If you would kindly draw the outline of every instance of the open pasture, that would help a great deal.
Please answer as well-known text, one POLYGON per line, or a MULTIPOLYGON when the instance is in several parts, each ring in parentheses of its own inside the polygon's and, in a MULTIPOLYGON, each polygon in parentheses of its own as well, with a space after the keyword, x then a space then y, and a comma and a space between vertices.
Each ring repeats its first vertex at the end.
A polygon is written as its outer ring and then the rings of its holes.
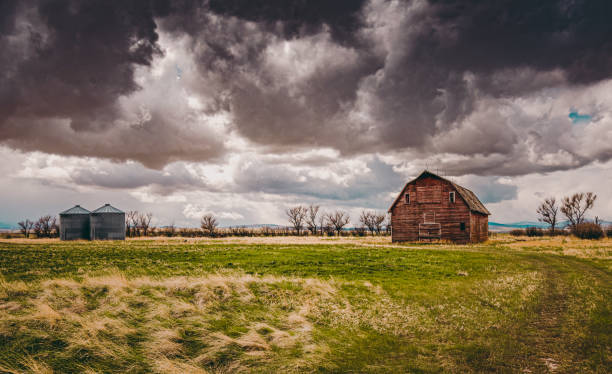
POLYGON ((0 372, 65 373, 141 372, 184 373, 274 372, 533 372, 608 372, 612 366, 612 240, 586 241, 563 237, 531 239, 498 235, 487 243, 462 246, 443 244, 391 244, 389 238, 253 238, 129 240, 125 242, 61 242, 53 240, 7 240, 0 242, 0 372))

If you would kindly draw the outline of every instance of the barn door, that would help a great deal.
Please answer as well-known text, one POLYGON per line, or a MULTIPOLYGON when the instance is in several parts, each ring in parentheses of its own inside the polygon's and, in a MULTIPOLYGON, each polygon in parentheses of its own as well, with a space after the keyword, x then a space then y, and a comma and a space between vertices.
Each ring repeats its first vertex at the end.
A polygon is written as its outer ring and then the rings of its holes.
POLYGON ((428 212, 424 212, 423 217, 422 223, 419 223, 419 241, 439 240, 441 237, 441 227, 440 223, 436 223, 435 211, 430 211, 428 212))

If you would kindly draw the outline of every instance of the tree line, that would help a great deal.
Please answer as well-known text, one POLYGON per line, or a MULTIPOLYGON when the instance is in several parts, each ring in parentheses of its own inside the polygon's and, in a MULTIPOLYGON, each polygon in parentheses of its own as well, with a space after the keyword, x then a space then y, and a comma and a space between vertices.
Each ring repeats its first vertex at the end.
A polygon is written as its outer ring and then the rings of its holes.
POLYGON ((23 234, 25 238, 29 238, 32 233, 38 238, 50 238, 59 237, 59 226, 57 218, 50 215, 44 215, 34 222, 28 219, 18 222, 19 230, 23 234))
MULTIPOLYGON (((251 236, 257 234, 265 236, 279 235, 301 235, 305 234, 314 235, 326 235, 330 236, 335 235, 340 236, 350 222, 350 216, 346 211, 340 210, 336 210, 332 212, 324 212, 319 205, 312 204, 308 206, 299 205, 285 209, 285 211, 291 231, 284 228, 274 230, 266 227, 261 228, 256 232, 242 228, 228 228, 220 231, 218 227, 218 222, 215 216, 210 213, 202 215, 200 225, 203 235, 211 237, 219 236, 227 234, 238 236, 251 236)), ((368 231, 373 235, 389 234, 391 228, 390 223, 386 214, 373 211, 362 210, 359 220, 360 226, 355 227, 354 234, 359 235, 364 235, 368 231)))
MULTIPOLYGON (((153 213, 147 213, 134 210, 125 212, 125 223, 126 237, 135 237, 156 235, 169 236, 183 236, 187 237, 204 236, 214 237, 221 236, 277 236, 300 235, 307 233, 311 235, 354 235, 363 236, 368 230, 371 235, 380 235, 390 233, 390 224, 386 214, 373 211, 363 210, 359 218, 360 225, 349 233, 344 230, 350 222, 350 216, 346 211, 338 210, 331 212, 323 212, 319 205, 304 206, 300 205, 285 210, 290 226, 276 228, 264 227, 253 229, 238 226, 220 229, 217 218, 212 214, 206 214, 201 217, 199 229, 178 228, 173 224, 158 228, 152 224, 153 213)), ((21 233, 24 237, 49 238, 60 237, 59 219, 50 215, 46 215, 35 221, 27 219, 18 223, 21 233)))
MULTIPOLYGON (((348 213, 342 210, 336 210, 332 212, 324 212, 320 210, 320 206, 312 204, 308 206, 300 205, 288 208, 285 212, 289 222, 299 236, 305 229, 312 235, 335 234, 339 236, 344 229, 350 222, 350 217, 348 213)), ((355 228, 356 232, 364 234, 366 229, 370 231, 371 235, 383 233, 383 228, 386 228, 385 232, 390 230, 390 224, 386 214, 373 211, 362 210, 359 220, 360 225, 355 228)))
POLYGON ((151 225, 151 221, 153 217, 153 213, 143 213, 136 211, 128 211, 125 215, 125 219, 126 235, 127 237, 148 236, 150 233, 155 231, 155 227, 151 225))
MULTIPOLYGON (((586 213, 594 207, 597 195, 591 192, 580 192, 569 196, 563 197, 558 205, 556 197, 548 197, 539 205, 536 211, 540 222, 547 223, 550 227, 550 235, 556 235, 562 232, 558 229, 560 213, 566 218, 570 232, 579 237, 596 239, 604 236, 604 232, 599 217, 595 217, 594 222, 586 222, 586 213)), ((535 235, 539 235, 540 232, 532 229, 531 232, 535 235)), ((612 235, 612 231, 608 227, 608 236, 612 235)))

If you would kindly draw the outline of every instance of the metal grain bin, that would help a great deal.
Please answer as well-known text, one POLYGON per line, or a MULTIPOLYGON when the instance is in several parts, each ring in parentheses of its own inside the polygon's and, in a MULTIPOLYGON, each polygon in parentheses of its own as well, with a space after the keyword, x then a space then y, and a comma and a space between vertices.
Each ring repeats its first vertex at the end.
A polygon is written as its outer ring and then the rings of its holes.
POLYGON ((125 224, 125 213, 116 208, 112 207, 110 204, 106 204, 90 213, 90 236, 92 240, 125 240, 125 233, 126 229, 125 224))
POLYGON ((60 240, 88 240, 90 237, 90 211, 79 206, 81 205, 77 205, 59 214, 60 228, 60 240))

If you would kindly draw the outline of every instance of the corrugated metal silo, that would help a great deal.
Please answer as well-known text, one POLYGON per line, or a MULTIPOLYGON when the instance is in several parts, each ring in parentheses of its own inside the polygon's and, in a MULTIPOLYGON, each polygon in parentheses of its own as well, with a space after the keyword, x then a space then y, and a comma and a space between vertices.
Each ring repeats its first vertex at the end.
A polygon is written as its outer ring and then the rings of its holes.
POLYGON ((60 240, 75 240, 84 239, 86 240, 90 238, 90 211, 77 205, 59 214, 60 220, 60 240))
POLYGON ((92 240, 125 240, 125 212, 113 207, 109 204, 105 204, 105 205, 91 212, 90 219, 90 236, 92 240))

